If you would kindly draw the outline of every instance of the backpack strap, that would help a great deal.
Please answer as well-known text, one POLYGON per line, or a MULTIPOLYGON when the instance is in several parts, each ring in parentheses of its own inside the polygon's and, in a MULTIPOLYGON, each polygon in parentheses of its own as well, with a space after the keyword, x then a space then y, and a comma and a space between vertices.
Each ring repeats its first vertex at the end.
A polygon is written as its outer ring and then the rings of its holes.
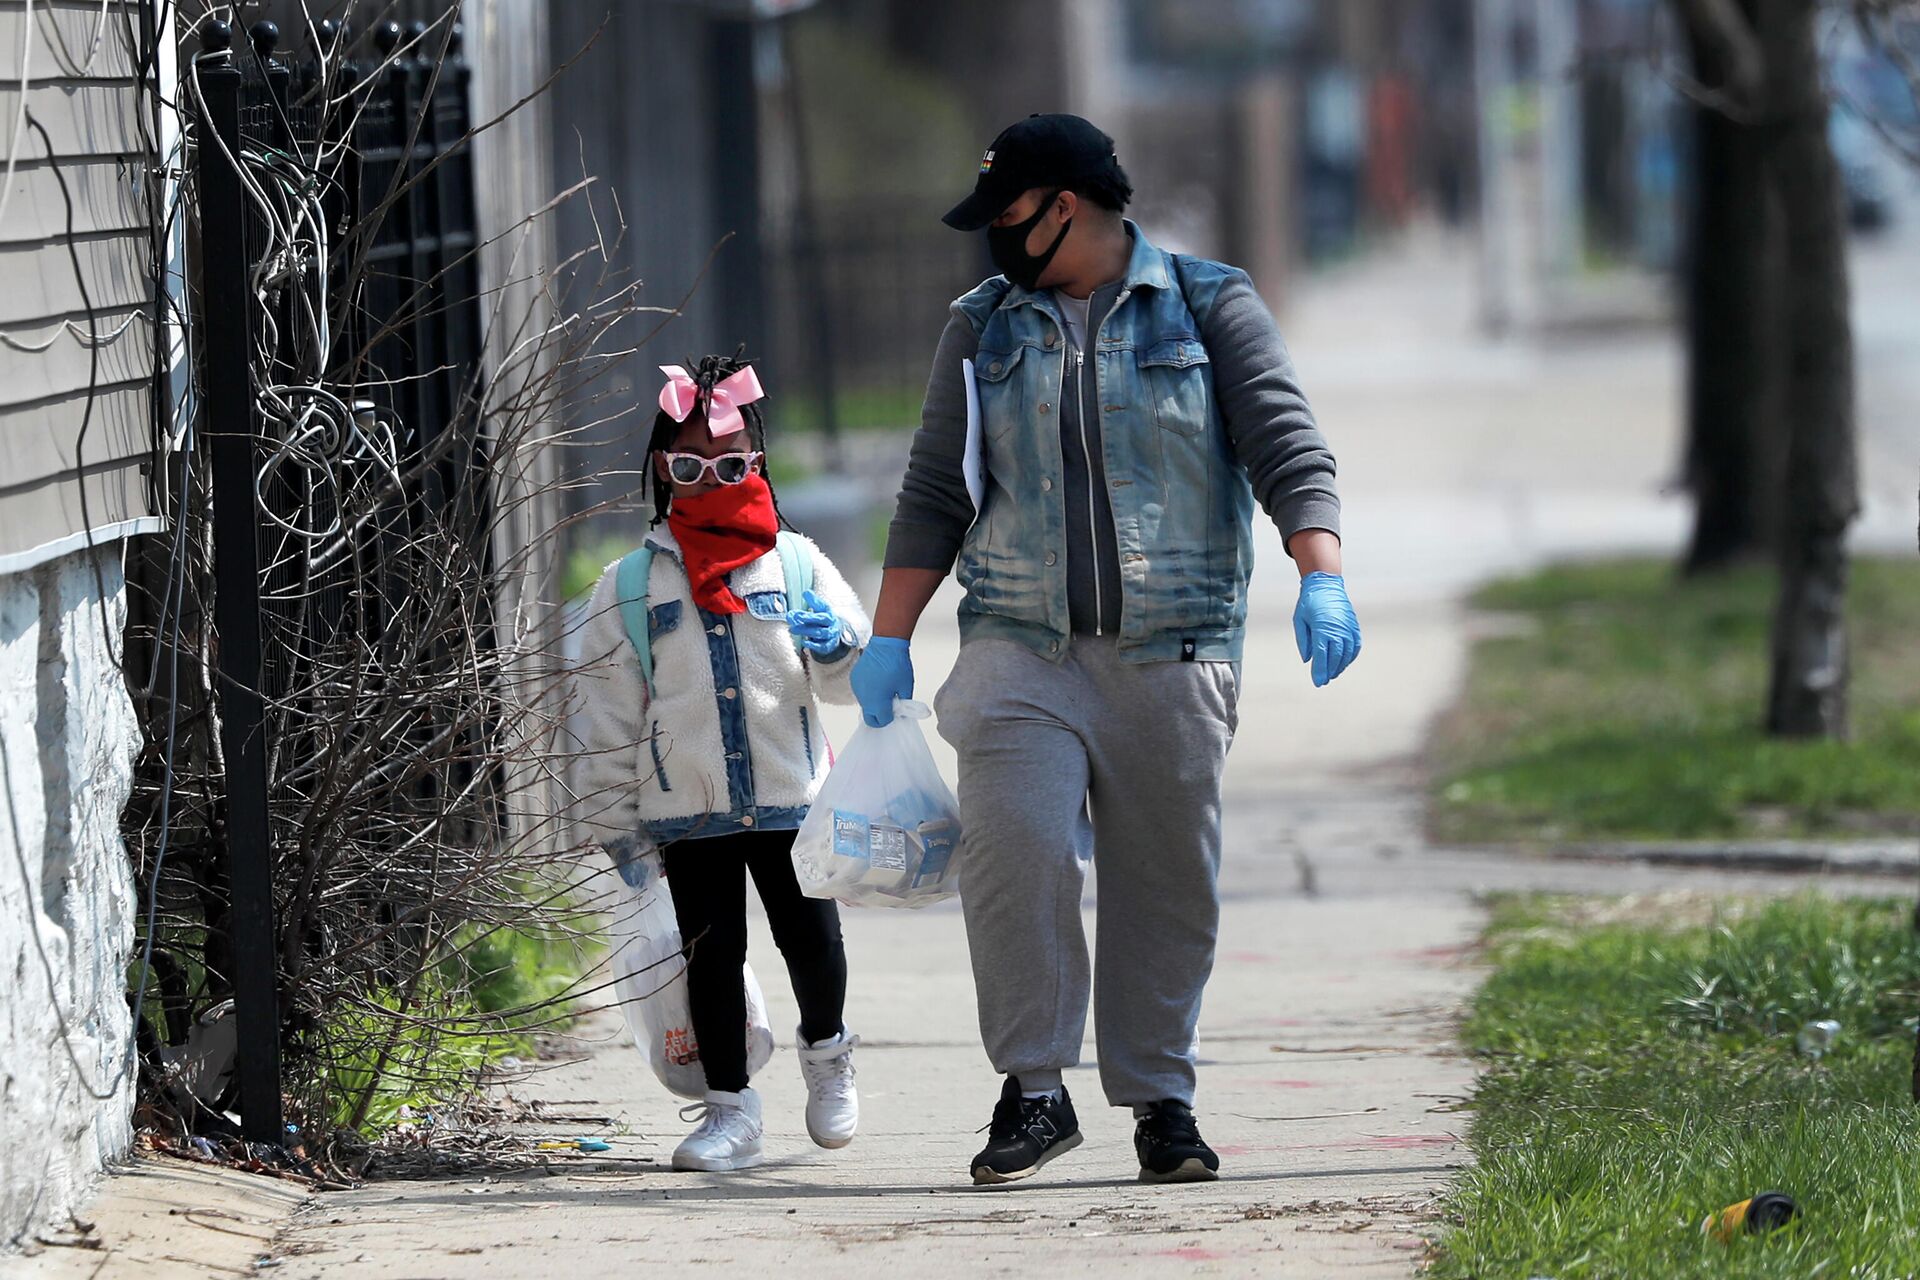
POLYGON ((1220 264, 1183 254, 1169 252, 1167 256, 1172 266, 1175 283, 1184 304, 1195 322, 1196 332, 1207 323, 1217 302, 1219 288, 1215 288, 1207 297, 1207 305, 1205 315, 1195 304, 1193 283, 1189 274, 1196 266, 1204 264, 1218 267, 1220 264))
POLYGON ((649 606, 650 573, 655 551, 652 544, 643 544, 620 561, 616 569, 616 595, 628 637, 638 657, 644 687, 650 699, 653 695, 653 664, 650 641, 649 606))
MULTIPOLYGON (((782 529, 778 532, 776 548, 781 561, 789 612, 804 606, 804 595, 814 587, 815 577, 813 559, 806 543, 796 532, 782 529)), ((804 668, 810 669, 810 655, 798 636, 794 636, 793 641, 804 668)))
MULTIPOLYGON (((639 661, 643 683, 650 699, 654 694, 654 668, 650 639, 649 608, 650 572, 656 549, 650 544, 644 544, 620 560, 616 568, 616 594, 625 629, 639 661)), ((814 561, 806 544, 794 531, 780 530, 777 536, 776 548, 780 557, 790 610, 815 585, 814 561)))
POLYGON ((789 599, 789 609, 793 608, 815 584, 814 566, 808 546, 796 532, 782 529, 778 532, 776 548, 781 560, 786 592, 789 599))
POLYGON ((1185 255, 1171 252, 1167 255, 1172 266, 1176 287, 1189 313, 1194 320, 1197 331, 1203 319, 1194 309, 1187 276, 1187 259, 1185 255))

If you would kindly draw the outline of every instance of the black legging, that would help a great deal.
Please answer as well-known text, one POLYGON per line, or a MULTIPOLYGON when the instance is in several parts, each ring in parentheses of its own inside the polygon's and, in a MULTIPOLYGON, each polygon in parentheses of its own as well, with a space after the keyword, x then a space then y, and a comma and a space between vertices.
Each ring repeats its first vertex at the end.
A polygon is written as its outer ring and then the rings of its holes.
POLYGON ((793 871, 789 853, 797 834, 794 830, 742 833, 674 842, 663 849, 667 881, 686 950, 691 1017, 708 1088, 733 1093, 747 1087, 745 994, 741 974, 747 951, 743 870, 750 870, 768 917, 772 935, 786 963, 801 1015, 800 1034, 811 1042, 830 1038, 840 1033, 848 971, 835 902, 803 896, 793 871))

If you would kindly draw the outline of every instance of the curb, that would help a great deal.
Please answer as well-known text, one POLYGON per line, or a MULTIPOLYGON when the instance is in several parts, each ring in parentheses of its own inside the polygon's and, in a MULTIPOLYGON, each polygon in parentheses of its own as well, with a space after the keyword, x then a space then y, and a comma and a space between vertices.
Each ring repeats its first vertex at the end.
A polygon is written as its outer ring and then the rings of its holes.
POLYGON ((1920 840, 1821 843, 1812 841, 1685 842, 1625 842, 1561 846, 1550 850, 1550 856, 1575 860, 1697 867, 1713 867, 1779 873, 1823 872, 1854 875, 1901 876, 1920 874, 1920 840))

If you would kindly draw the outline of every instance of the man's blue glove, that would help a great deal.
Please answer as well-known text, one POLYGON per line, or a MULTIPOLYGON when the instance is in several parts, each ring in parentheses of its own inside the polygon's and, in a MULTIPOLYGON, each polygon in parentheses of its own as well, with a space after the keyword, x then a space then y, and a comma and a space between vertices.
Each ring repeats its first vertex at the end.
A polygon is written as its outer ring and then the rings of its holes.
POLYGON ((850 678, 853 690, 862 710, 865 723, 872 727, 884 727, 894 719, 894 699, 910 700, 913 696, 914 678, 908 640, 895 637, 875 636, 868 644, 853 668, 850 678))
POLYGON ((803 647, 815 655, 824 658, 835 658, 852 646, 852 640, 845 625, 827 602, 823 601, 810 589, 804 595, 805 609, 791 610, 787 614, 790 631, 803 647))
POLYGON ((1312 682, 1317 687, 1323 687, 1339 676, 1360 653, 1362 641, 1360 628, 1341 576, 1316 570, 1303 579, 1294 618, 1297 645, 1302 662, 1312 662, 1312 682))

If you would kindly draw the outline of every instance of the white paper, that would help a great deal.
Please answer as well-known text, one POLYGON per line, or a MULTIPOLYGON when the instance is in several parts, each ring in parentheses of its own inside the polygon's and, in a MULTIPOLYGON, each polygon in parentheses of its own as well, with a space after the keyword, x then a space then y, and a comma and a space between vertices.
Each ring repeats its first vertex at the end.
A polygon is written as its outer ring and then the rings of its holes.
POLYGON ((983 436, 978 389, 973 362, 968 359, 962 361, 967 411, 967 427, 963 460, 963 478, 977 517, 983 508, 985 493, 985 476, 983 452, 983 436))

